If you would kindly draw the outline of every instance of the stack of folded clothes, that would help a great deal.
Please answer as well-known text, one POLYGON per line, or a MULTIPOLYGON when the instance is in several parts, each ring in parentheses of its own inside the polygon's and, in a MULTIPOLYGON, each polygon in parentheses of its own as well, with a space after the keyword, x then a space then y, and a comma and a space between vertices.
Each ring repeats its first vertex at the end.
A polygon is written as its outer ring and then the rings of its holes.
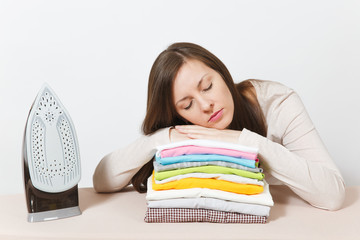
POLYGON ((210 140, 197 140, 193 139, 157 147, 154 163, 154 173, 148 178, 147 209, 144 222, 205 222, 228 223, 266 223, 273 201, 262 170, 259 166, 258 153, 257 149, 239 145, 210 140))

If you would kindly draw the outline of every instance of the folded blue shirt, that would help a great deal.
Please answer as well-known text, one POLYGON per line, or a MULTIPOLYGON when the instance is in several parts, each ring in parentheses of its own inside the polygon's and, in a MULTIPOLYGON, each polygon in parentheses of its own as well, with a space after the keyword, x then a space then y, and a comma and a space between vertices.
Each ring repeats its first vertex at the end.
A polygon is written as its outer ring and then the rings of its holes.
POLYGON ((193 162, 198 161, 196 162, 207 161, 221 161, 230 162, 248 167, 253 168, 257 167, 257 161, 253 160, 246 159, 228 156, 223 155, 211 154, 197 154, 193 155, 183 155, 179 156, 162 158, 158 156, 155 157, 156 161, 163 165, 167 165, 176 163, 185 162, 193 162))

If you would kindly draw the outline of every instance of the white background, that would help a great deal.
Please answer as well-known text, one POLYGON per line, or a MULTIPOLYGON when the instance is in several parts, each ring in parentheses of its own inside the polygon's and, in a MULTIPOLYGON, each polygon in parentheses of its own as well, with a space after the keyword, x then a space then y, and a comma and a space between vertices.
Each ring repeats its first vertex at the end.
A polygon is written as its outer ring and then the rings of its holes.
POLYGON ((290 0, 274 1, 192 1, 156 1, 152 0, 134 1, 63 1, 0 1, 0 194, 23 193, 23 183, 21 157, 23 131, 29 109, 43 83, 47 81, 59 97, 71 116, 76 128, 80 146, 82 169, 81 187, 92 187, 92 175, 97 164, 104 155, 135 140, 140 134, 140 127, 145 113, 148 75, 152 64, 158 54, 170 44, 179 41, 187 41, 199 44, 210 50, 226 64, 236 82, 249 78, 254 78, 278 81, 296 90, 301 97, 316 127, 344 177, 347 185, 360 185, 360 137, 360 1, 355 0, 321 1, 294 1, 290 0))

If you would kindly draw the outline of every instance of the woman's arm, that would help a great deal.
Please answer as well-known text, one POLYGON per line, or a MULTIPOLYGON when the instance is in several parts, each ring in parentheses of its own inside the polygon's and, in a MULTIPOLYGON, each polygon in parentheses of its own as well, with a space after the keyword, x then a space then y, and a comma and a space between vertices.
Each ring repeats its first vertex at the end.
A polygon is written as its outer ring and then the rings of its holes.
POLYGON ((127 147, 119 149, 105 156, 97 166, 93 176, 93 181, 94 189, 98 192, 113 192, 118 191, 127 186, 132 178, 142 166, 152 159, 156 151, 156 146, 170 143, 169 136, 169 128, 165 129, 162 129, 149 136, 143 136, 139 138, 134 142, 128 145, 127 147))
POLYGON ((315 207, 331 210, 335 210, 340 209, 343 203, 345 195, 345 188, 342 176, 330 157, 324 148, 322 143, 315 129, 311 130, 299 139, 284 144, 284 145, 274 142, 255 133, 244 129, 239 139, 239 143, 259 147, 259 155, 263 169, 274 177, 290 187, 295 193, 315 207))
POLYGON ((301 101, 297 94, 293 92, 285 97, 272 113, 272 121, 268 122, 270 135, 266 138, 258 134, 245 129, 242 131, 210 129, 198 126, 180 126, 176 128, 181 133, 192 138, 202 138, 222 140, 258 148, 262 166, 266 172, 270 174, 291 188, 295 193, 315 207, 331 210, 336 210, 341 208, 345 195, 345 189, 343 179, 338 169, 333 162, 319 136, 301 101))
POLYGON ((263 137, 253 132, 244 129, 239 138, 239 144, 246 144, 259 147, 259 154, 264 168, 274 177, 288 186, 297 194, 312 205, 316 207, 331 210, 336 210, 342 207, 345 196, 345 188, 343 179, 322 141, 309 116, 300 98, 294 91, 291 91, 285 95, 272 111, 268 124, 268 138, 263 137))

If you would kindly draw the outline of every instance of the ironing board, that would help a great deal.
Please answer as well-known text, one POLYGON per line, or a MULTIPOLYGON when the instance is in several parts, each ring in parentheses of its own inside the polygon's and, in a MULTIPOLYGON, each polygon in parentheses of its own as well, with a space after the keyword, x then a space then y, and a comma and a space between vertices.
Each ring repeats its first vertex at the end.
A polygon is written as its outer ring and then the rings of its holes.
POLYGON ((83 213, 79 216, 53 221, 34 223, 27 223, 27 213, 24 194, 0 195, 0 239, 20 239, 24 240, 63 239, 165 239, 358 239, 360 232, 360 221, 358 216, 360 212, 360 186, 348 187, 346 191, 346 200, 342 209, 334 212, 318 209, 310 206, 284 186, 270 186, 275 205, 271 210, 267 224, 227 224, 205 223, 147 223, 143 221, 146 209, 145 194, 139 194, 129 187, 118 193, 104 194, 98 194, 91 188, 79 188, 80 206, 83 213))

